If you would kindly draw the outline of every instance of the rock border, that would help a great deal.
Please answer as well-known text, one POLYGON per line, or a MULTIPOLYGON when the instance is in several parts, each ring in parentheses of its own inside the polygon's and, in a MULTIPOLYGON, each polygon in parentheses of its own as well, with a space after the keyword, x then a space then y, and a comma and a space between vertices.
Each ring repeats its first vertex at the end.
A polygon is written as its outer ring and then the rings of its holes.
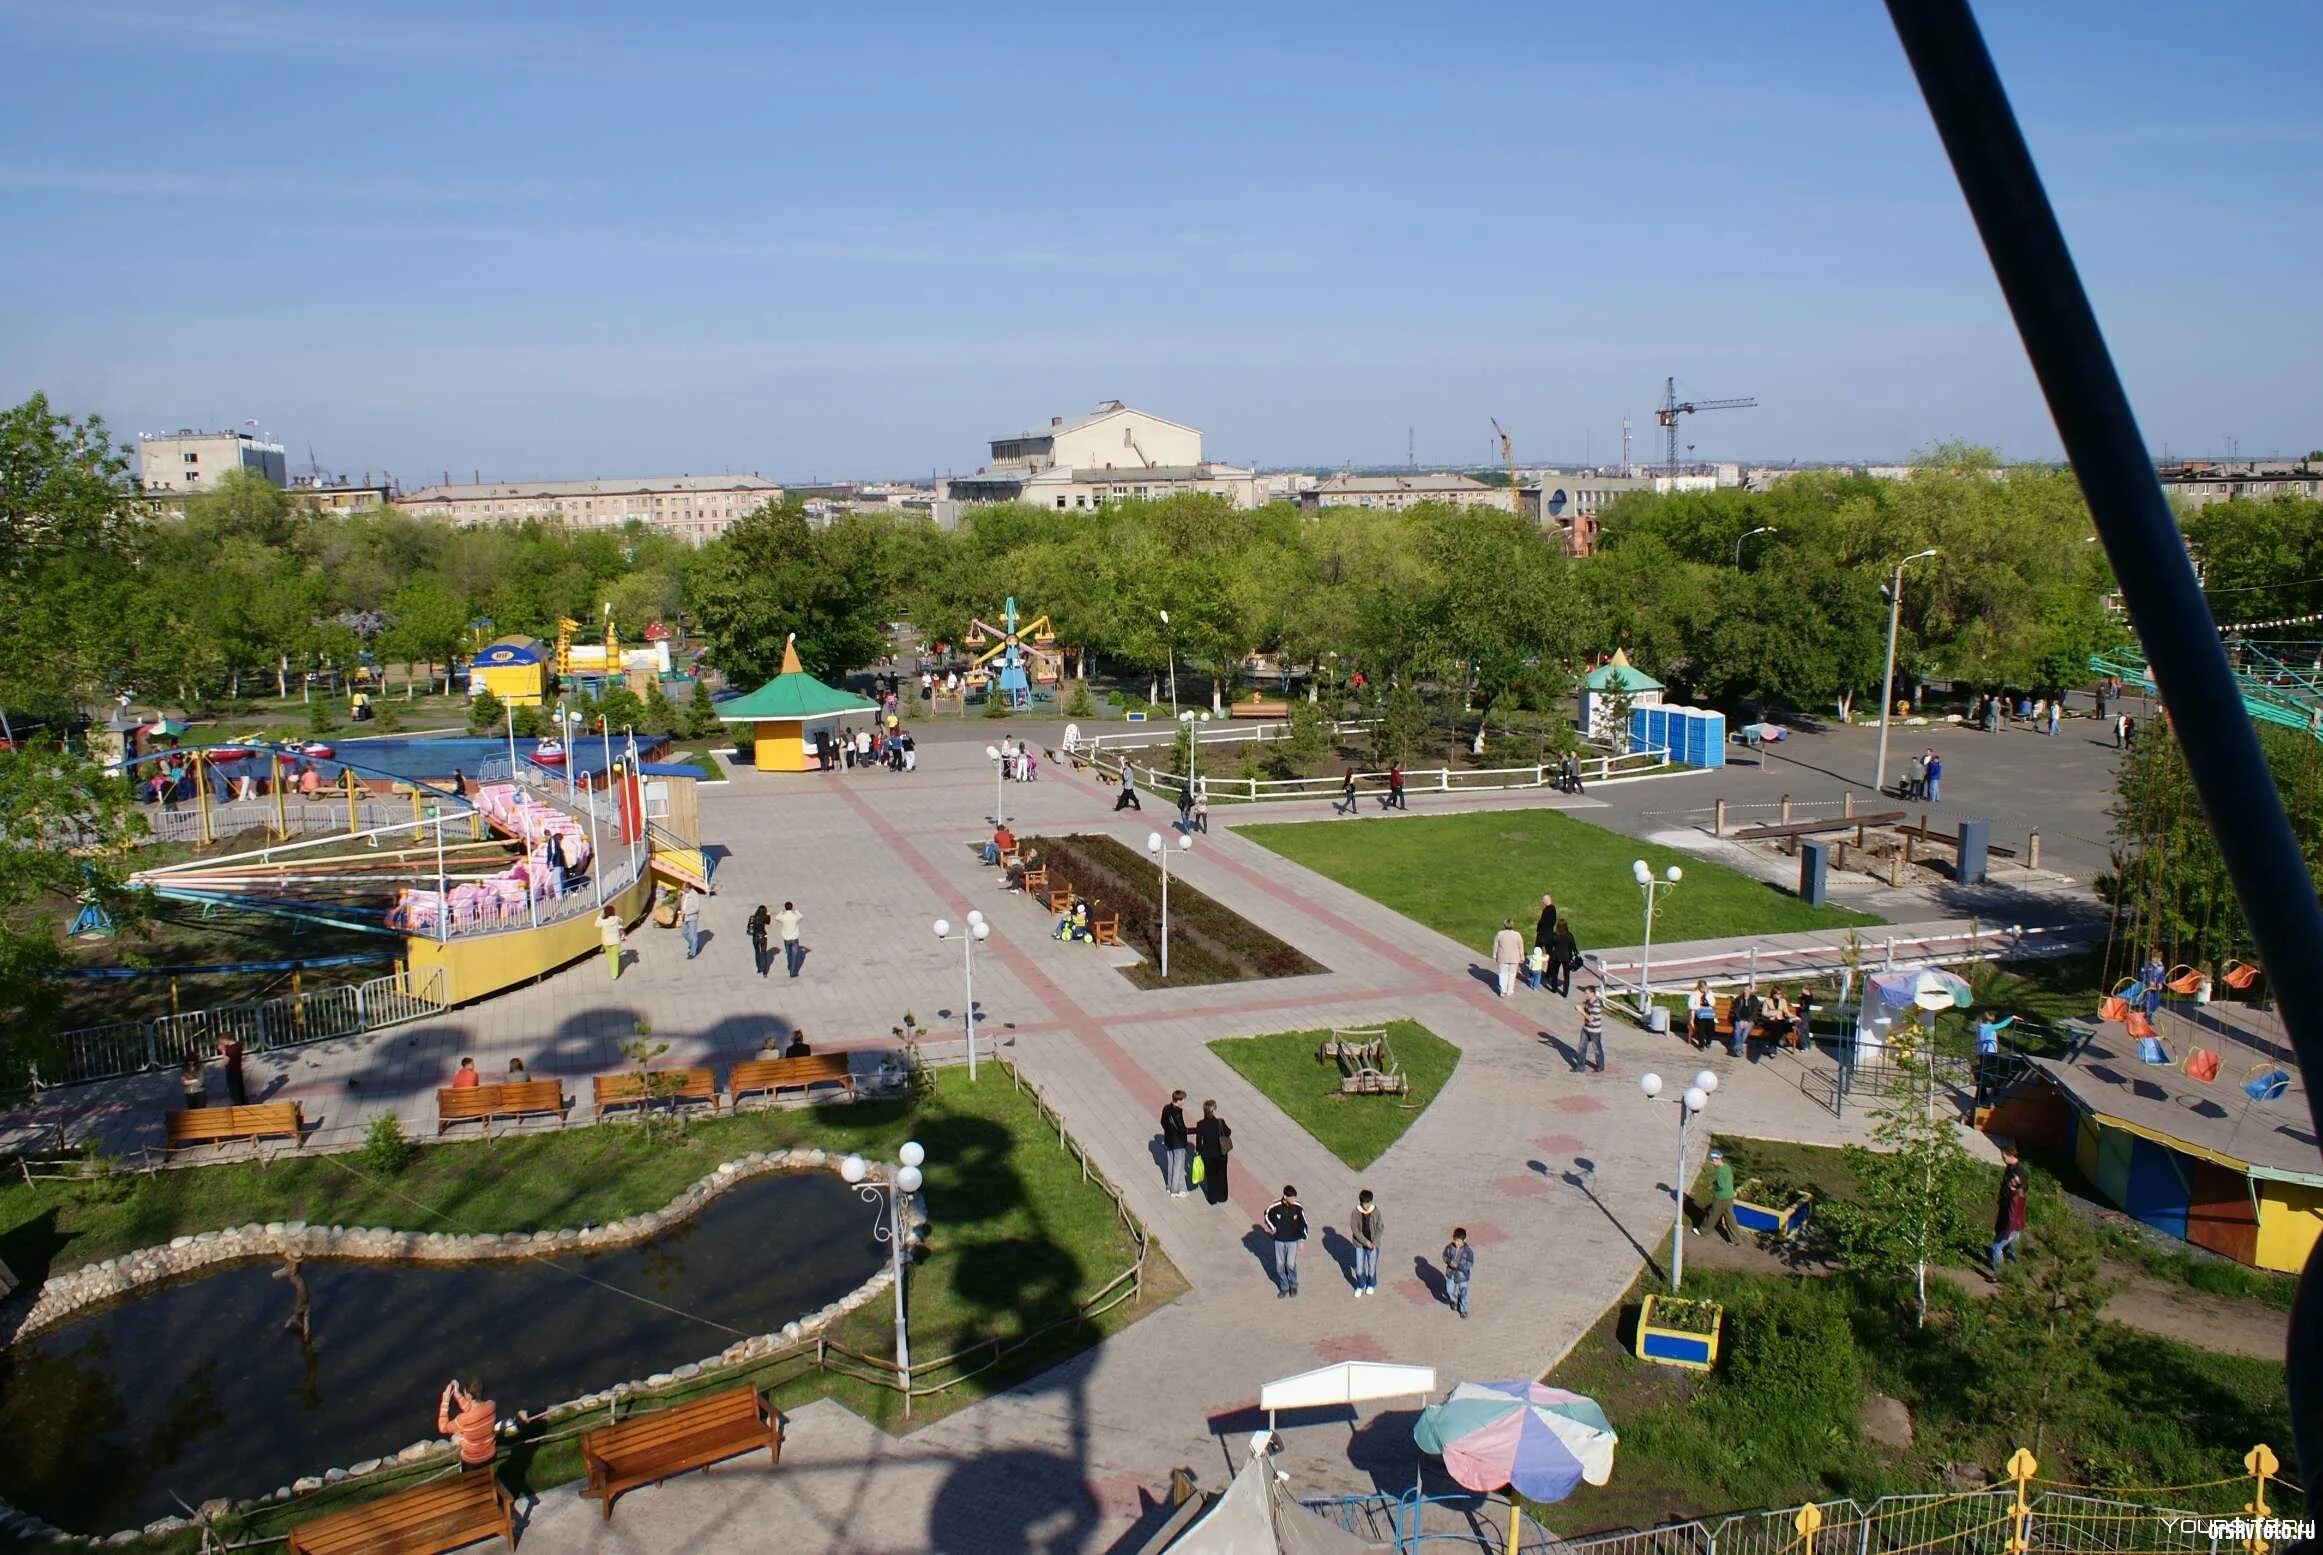
MULTIPOLYGON (((836 1171, 841 1158, 821 1149, 777 1148, 723 1162, 660 1209, 599 1226, 524 1233, 444 1234, 276 1222, 176 1237, 168 1243, 119 1256, 49 1280, 5 1337, 7 1344, 53 1329, 92 1307, 158 1282, 221 1264, 288 1255, 418 1262, 464 1262, 527 1257, 542 1253, 604 1249, 646 1240, 690 1219, 716 1197, 745 1181, 781 1172, 836 1171)), ((544 1407, 522 1410, 502 1422, 503 1435, 513 1435, 523 1422, 561 1420, 677 1387, 715 1370, 764 1359, 816 1336, 891 1288, 894 1276, 889 1263, 843 1297, 774 1331, 738 1340, 715 1355, 544 1407)), ((291 1500, 322 1488, 451 1455, 451 1442, 429 1437, 390 1454, 303 1477, 268 1494, 239 1502, 216 1499, 201 1503, 205 1517, 291 1500)), ((171 1517, 106 1536, 73 1534, 0 1500, 0 1535, 93 1546, 168 1535, 194 1526, 186 1517, 171 1517)), ((917 1195, 906 1201, 911 1235, 916 1242, 926 1221, 917 1195)), ((883 1167, 869 1160, 870 1182, 886 1180, 883 1167)))

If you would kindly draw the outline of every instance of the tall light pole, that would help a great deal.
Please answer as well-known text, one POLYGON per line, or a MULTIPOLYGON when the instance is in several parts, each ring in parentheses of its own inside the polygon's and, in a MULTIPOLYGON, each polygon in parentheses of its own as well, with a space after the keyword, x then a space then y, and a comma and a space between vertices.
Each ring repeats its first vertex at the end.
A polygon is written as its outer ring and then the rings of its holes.
POLYGON ((1002 783, 1005 773, 1005 764, 1001 751, 997 745, 988 745, 986 749, 987 758, 992 762, 995 775, 995 806, 993 817, 995 828, 1005 825, 1006 820, 1002 808, 1002 783))
POLYGON ((1746 531, 1738 538, 1735 546, 1734 565, 1739 570, 1744 542, 1755 535, 1780 532, 1776 526, 1759 526, 1746 531))
MULTIPOLYGON (((1682 1279, 1687 1147, 1687 1129, 1691 1118, 1706 1107, 1709 1096, 1717 1087, 1717 1075, 1704 1068, 1694 1076, 1692 1082, 1679 1098, 1678 1160, 1672 1190, 1675 1207, 1673 1222, 1670 1265, 1670 1288, 1673 1295, 1678 1292, 1682 1279)), ((1659 1073, 1647 1072, 1639 1077, 1640 1089, 1649 1100, 1657 1098, 1665 1086, 1659 1073)))
MULTIPOLYGON (((1148 852, 1156 857, 1159 865, 1161 882, 1161 923, 1159 957, 1159 973, 1165 981, 1168 975, 1169 926, 1168 909, 1169 860, 1170 852, 1160 832, 1150 832, 1146 844, 1148 852)), ((1179 832, 1176 839, 1177 850, 1182 853, 1191 849, 1191 837, 1179 832)))
POLYGON ((1169 612, 1165 609, 1159 611, 1159 617, 1165 628, 1168 656, 1168 680, 1171 706, 1174 716, 1177 710, 1178 702, 1175 680, 1174 659, 1174 629, 1171 624, 1169 612))
POLYGON ((1658 880, 1644 859, 1636 859, 1632 867, 1633 878, 1645 893, 1644 918, 1644 941, 1641 953, 1640 973, 1639 1020, 1651 1030, 1650 952, 1657 891, 1672 888, 1683 879, 1682 869, 1674 864, 1667 867, 1662 878, 1658 880))
POLYGON ((871 1168, 860 1155, 849 1154, 840 1165, 841 1176, 868 1202, 882 1205, 882 1223, 875 1225, 874 1239, 889 1243, 895 1298, 896 1361, 908 1415, 910 1398, 910 1364, 905 1294, 906 1201, 923 1186, 925 1151, 916 1141, 907 1141, 898 1149, 898 1165, 881 1179, 868 1180, 871 1168))
POLYGON ((1889 587, 1890 617, 1887 635, 1874 782, 1875 793, 1884 791, 1884 779, 1892 705, 1893 678, 1900 616, 1901 581, 1904 567, 1911 561, 1933 557, 1938 552, 1932 547, 1896 562, 1889 587))
POLYGON ((962 945, 965 998, 964 1017, 970 1081, 973 1085, 977 1076, 977 1056, 973 986, 972 953, 974 945, 988 937, 989 926, 980 910, 971 909, 958 934, 954 935, 949 920, 938 918, 933 925, 934 934, 941 941, 957 938, 962 945))

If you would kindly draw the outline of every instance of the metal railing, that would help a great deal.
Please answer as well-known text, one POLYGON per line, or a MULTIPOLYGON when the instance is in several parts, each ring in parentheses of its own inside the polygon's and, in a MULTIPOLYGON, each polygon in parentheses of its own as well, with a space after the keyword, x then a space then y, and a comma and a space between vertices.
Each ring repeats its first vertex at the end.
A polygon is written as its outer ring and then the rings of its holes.
POLYGON ((249 1052, 261 1052, 377 1030, 433 1015, 447 1008, 442 967, 400 972, 356 984, 335 985, 253 1002, 230 1004, 171 1016, 81 1028, 59 1034, 63 1068, 55 1075, 32 1074, 35 1087, 67 1085, 174 1067, 190 1059, 211 1059, 224 1036, 235 1036, 249 1052))
MULTIPOLYGON (((1406 794, 1500 791, 1559 787, 1563 781, 1560 767, 1550 762, 1517 767, 1484 769, 1447 768, 1405 768, 1406 794)), ((1244 803, 1335 798, 1344 792, 1345 775, 1286 779, 1258 779, 1202 773, 1199 780, 1212 802, 1244 803)), ((1162 796, 1175 795, 1186 783, 1183 772, 1132 760, 1126 748, 1091 753, 1083 746, 1076 753, 1087 756, 1093 769, 1117 779, 1126 764, 1139 789, 1162 796)), ((1653 748, 1620 754, 1601 753, 1579 759, 1582 786, 1649 775, 1668 768, 1667 749, 1653 748)), ((1357 799, 1384 797, 1389 791, 1386 771, 1357 771, 1357 799)))
MULTIPOLYGON (((274 832, 279 824, 294 834, 325 834, 349 832, 347 802, 342 791, 329 791, 313 797, 285 796, 279 817, 272 798, 212 804, 208 814, 208 836, 221 839, 250 831, 274 832)), ((189 844, 203 843, 203 814, 197 805, 184 805, 170 810, 150 809, 146 814, 153 840, 189 844)), ((412 813, 409 803, 359 798, 355 804, 356 831, 385 827, 409 820, 412 813)))

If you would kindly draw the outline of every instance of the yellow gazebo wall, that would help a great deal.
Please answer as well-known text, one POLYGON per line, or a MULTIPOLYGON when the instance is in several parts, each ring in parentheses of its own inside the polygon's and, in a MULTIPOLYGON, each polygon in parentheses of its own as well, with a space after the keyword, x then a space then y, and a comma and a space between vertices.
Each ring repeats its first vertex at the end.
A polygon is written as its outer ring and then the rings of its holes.
POLYGON ((2323 1236, 2323 1189, 2261 1178, 2255 1184, 2259 1208, 2256 1261, 2260 1268, 2294 1274, 2303 1269, 2319 1236, 2323 1236))
POLYGON ((511 664, 495 666, 476 666, 476 673, 481 676, 483 686, 504 704, 513 706, 540 705, 543 700, 543 670, 539 664, 511 664))
POLYGON ((816 768, 811 742, 816 732, 827 731, 836 736, 837 719, 835 715, 823 715, 802 719, 763 720, 754 724, 753 765, 757 771, 805 772, 816 768))

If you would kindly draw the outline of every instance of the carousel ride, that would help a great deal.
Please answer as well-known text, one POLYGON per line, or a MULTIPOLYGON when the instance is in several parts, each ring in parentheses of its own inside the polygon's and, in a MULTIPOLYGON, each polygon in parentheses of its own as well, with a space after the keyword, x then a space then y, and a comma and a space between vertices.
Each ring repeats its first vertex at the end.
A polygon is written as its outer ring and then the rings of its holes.
POLYGON ((1062 680, 1065 651, 1058 644, 1049 618, 1045 613, 1021 623, 1013 595, 1005 600, 1001 626, 973 619, 961 646, 974 654, 963 680, 970 691, 987 690, 1014 710, 1030 705, 1034 683, 1052 688, 1062 680))

